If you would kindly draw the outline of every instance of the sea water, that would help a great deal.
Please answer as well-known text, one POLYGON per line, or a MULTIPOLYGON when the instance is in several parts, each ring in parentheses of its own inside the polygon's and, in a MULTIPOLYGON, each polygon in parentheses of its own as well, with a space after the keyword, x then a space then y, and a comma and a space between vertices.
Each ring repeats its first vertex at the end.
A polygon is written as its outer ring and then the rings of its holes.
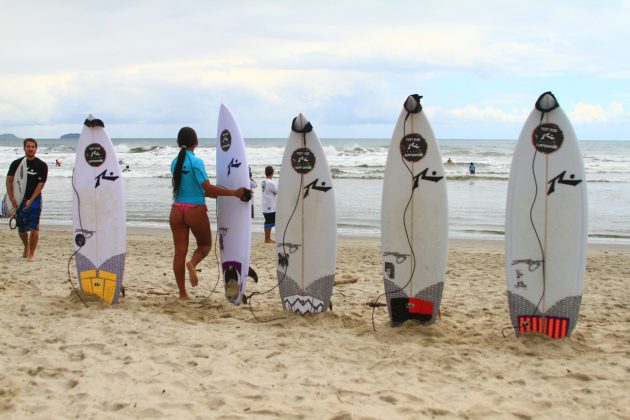
MULTIPOLYGON (((516 140, 442 140, 438 141, 444 162, 449 158, 455 163, 445 166, 449 207, 449 236, 453 238, 503 238, 508 177, 516 140), (468 175, 468 164, 476 163, 476 175, 468 175)), ((338 234, 380 237, 380 211, 384 170, 389 146, 389 139, 321 139, 331 168, 336 195, 338 234)), ((589 207, 589 242, 630 243, 630 141, 580 141, 586 170, 589 207)), ((112 139, 122 168, 129 167, 123 174, 126 190, 127 221, 129 226, 167 228, 171 201, 170 164, 179 150, 174 139, 121 139, 112 139)), ((76 140, 60 139, 40 139, 37 156, 49 164, 49 178, 43 193, 44 198, 43 225, 71 225, 72 177, 76 140), (60 167, 55 166, 55 160, 62 162, 60 167)), ((281 163, 286 139, 253 139, 246 139, 247 152, 254 179, 259 185, 263 178, 265 165, 273 165, 277 172, 283 170, 281 163)), ((23 155, 21 141, 0 141, 0 174, 3 184, 10 162, 23 155)), ((214 139, 201 139, 195 154, 203 159, 212 183, 216 172, 214 139)), ((255 188, 253 232, 262 232, 263 217, 260 207, 260 188, 255 188)), ((215 201, 208 199, 210 217, 216 227, 215 201)))

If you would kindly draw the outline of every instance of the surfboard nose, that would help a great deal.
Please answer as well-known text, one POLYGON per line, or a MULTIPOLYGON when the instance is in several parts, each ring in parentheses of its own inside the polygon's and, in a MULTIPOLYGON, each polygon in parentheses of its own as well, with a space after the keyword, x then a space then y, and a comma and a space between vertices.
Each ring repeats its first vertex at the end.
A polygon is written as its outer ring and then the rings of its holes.
POLYGON ((313 128, 311 124, 305 116, 301 112, 293 119, 291 127, 292 131, 299 133, 306 133, 311 132, 313 128))
POLYGON ((404 107, 407 112, 417 114, 415 113, 419 113, 422 109, 422 105, 420 103, 421 96, 417 94, 413 94, 408 96, 404 103, 404 107))
POLYGON ((542 112, 550 112, 560 106, 556 98, 552 92, 548 91, 540 95, 540 96, 536 102, 536 109, 542 112))

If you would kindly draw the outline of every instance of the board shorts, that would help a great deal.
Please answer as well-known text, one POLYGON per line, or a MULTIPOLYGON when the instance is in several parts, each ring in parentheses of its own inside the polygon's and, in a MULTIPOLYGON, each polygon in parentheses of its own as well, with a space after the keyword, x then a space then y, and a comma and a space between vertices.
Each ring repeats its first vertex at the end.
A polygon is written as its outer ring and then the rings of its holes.
POLYGON ((39 197, 35 199, 29 208, 25 209, 23 208, 27 200, 25 198, 22 202, 16 213, 16 223, 19 233, 25 233, 33 230, 38 231, 41 212, 42 210, 42 200, 40 195, 39 197))
POLYGON ((265 219, 264 228, 273 228, 275 225, 275 212, 271 212, 273 213, 263 213, 264 219, 265 219))

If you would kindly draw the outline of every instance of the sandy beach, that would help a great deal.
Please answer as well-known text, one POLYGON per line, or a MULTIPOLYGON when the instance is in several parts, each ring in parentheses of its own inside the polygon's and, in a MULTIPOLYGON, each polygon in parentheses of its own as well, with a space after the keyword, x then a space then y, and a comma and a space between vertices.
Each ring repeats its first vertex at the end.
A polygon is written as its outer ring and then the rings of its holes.
MULTIPOLYGON (((555 340, 540 336, 515 337, 509 325, 502 241, 451 241, 440 321, 428 327, 411 322, 391 329, 385 308, 376 308, 372 327, 372 309, 366 305, 383 291, 379 240, 366 238, 338 238, 337 279, 331 312, 314 316, 302 316, 282 311, 277 290, 253 298, 250 305, 234 306, 225 300, 221 285, 211 294, 219 276, 214 251, 202 264, 199 287, 189 290, 194 300, 180 304, 171 268, 172 248, 169 230, 129 230, 126 277, 126 297, 114 307, 89 299, 86 307, 71 288, 77 284, 74 261, 67 265, 73 250, 69 228, 43 227, 35 262, 25 262, 17 233, 2 226, 0 241, 3 259, 0 265, 0 417, 10 419, 92 418, 319 418, 340 419, 371 418, 630 418, 630 315, 628 297, 630 270, 630 246, 596 245, 590 246, 581 314, 572 338, 555 340)), ((249 285, 249 291, 267 291, 276 284, 274 250, 255 235, 252 248, 252 261, 261 282, 249 285)))

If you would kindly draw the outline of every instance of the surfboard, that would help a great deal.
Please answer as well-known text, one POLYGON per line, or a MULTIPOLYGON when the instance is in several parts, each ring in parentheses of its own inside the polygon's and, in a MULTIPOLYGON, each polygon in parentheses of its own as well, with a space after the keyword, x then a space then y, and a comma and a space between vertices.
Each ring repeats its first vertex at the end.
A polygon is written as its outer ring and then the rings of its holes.
POLYGON ((577 322, 581 300, 587 253, 587 198, 586 181, 581 152, 571 123, 551 92, 546 92, 539 97, 520 134, 513 157, 509 179, 506 212, 506 254, 507 292, 511 322, 517 336, 533 331, 555 338, 570 336, 577 322))
MULTIPOLYGON (((250 204, 233 197, 217 197, 218 241, 220 251, 221 271, 228 300, 235 304, 240 304, 246 289, 246 280, 248 272, 251 247, 251 215, 250 204), (234 281, 238 284, 238 292, 229 296, 228 282, 234 281)), ((219 111, 216 146, 216 180, 218 186, 233 189, 242 188, 250 188, 249 170, 245 144, 238 125, 233 115, 227 107, 222 104, 219 111)))
POLYGON ((396 325, 411 319, 426 323, 433 323, 437 318, 443 291, 448 245, 448 217, 446 180, 440 151, 433 131, 420 102, 421 95, 410 95, 405 102, 394 129, 385 167, 381 211, 381 244, 385 291, 391 324, 396 325))
MULTIPOLYGON (((14 197, 18 205, 20 205, 24 197, 27 181, 27 177, 26 156, 19 163, 14 176, 12 184, 14 197)), ((14 207, 9 197, 7 192, 4 197, 2 213, 3 217, 10 218, 14 216, 17 211, 17 207, 14 207)))
POLYGON ((93 295, 110 304, 118 303, 123 279, 126 251, 126 219, 123 178, 114 148, 102 121, 90 114, 85 121, 76 148, 75 164, 72 177, 73 197, 73 226, 77 273, 80 290, 87 294, 93 295))
POLYGON ((312 126, 302 113, 293 120, 290 134, 284 151, 278 185, 276 216, 276 236, 277 274, 281 301, 284 309, 302 314, 324 312, 329 308, 335 275, 336 263, 336 216, 334 191, 330 169, 320 141, 312 126))

